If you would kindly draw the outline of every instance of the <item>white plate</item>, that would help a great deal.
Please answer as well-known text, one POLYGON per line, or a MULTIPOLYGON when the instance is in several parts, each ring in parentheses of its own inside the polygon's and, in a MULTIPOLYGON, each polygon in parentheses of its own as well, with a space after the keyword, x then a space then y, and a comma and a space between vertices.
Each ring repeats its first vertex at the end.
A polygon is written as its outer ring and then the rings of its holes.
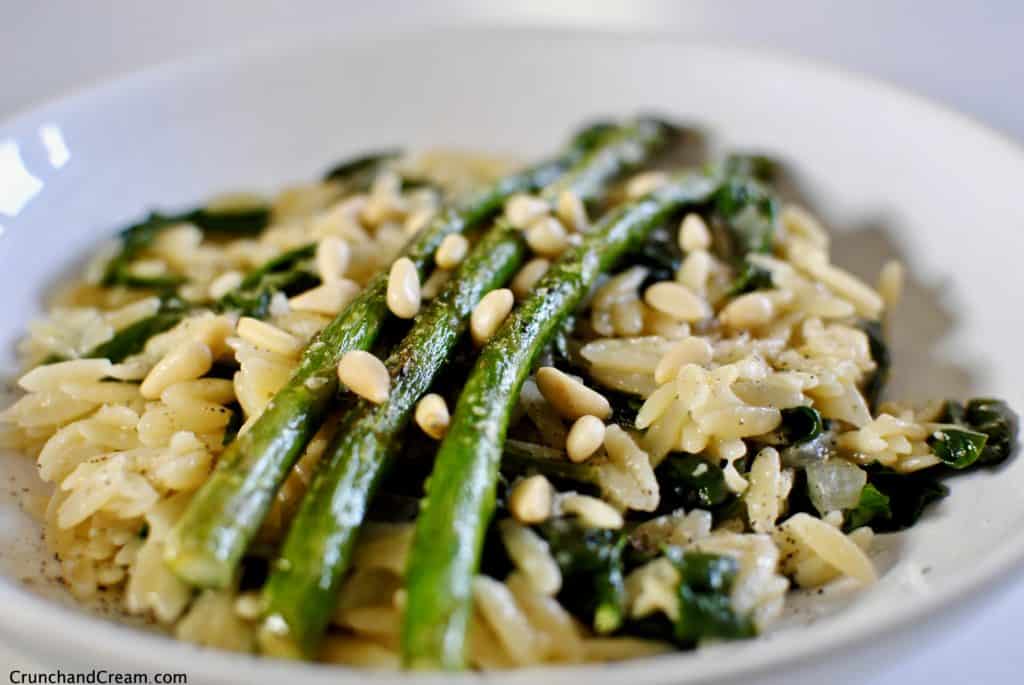
MULTIPOLYGON (((466 31, 372 38, 339 37, 333 41, 207 58, 144 73, 31 112, 0 127, 0 322, 5 376, 14 373, 12 346, 39 307, 41 294, 117 226, 154 206, 188 206, 217 191, 251 187, 267 190, 314 175, 348 153, 396 142, 416 146, 443 144, 508 151, 531 157, 553 150, 574 126, 595 116, 657 110, 706 129, 712 148, 759 148, 784 160, 795 173, 801 195, 836 231, 836 260, 871 278, 886 257, 903 257, 913 274, 892 333, 897 375, 891 395, 913 399, 990 393, 1024 409, 1024 362, 1017 350, 1024 326, 1016 298, 1023 290, 1022 249, 1024 155, 1010 143, 964 118, 875 82, 776 57, 659 39, 553 33, 466 31)), ((878 586, 847 609, 815 621, 801 620, 767 638, 611 667, 563 669, 490 677, 499 682, 603 683, 724 682, 756 674, 856 673, 900 651, 1005 577, 1024 557, 1024 461, 957 480, 950 496, 910 533, 885 538, 878 561, 885 573, 878 586)), ((36 531, 11 501, 0 511, 4 572, 15 581, 0 583, 0 633, 51 664, 156 671, 188 670, 190 682, 353 683, 369 676, 311 665, 267 661, 202 650, 95 618, 26 590, 16 558, 36 531)), ((3 481, 30 465, 6 454, 0 464, 3 481)))

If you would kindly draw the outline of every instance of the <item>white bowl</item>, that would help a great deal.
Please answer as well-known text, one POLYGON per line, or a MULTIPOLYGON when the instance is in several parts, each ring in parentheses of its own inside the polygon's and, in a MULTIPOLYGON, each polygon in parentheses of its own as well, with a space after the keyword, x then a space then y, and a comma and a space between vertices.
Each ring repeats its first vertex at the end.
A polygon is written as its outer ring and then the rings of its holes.
MULTIPOLYGON (((802 62, 663 39, 584 34, 474 30, 384 37, 339 37, 331 41, 213 57, 153 70, 33 111, 0 127, 0 321, 3 375, 14 375, 13 344, 40 306, 41 294, 116 227, 154 206, 183 207, 218 191, 251 187, 267 190, 314 175, 349 153, 393 143, 417 146, 444 144, 508 151, 531 157, 553 150, 574 126, 596 116, 655 110, 698 125, 708 133, 712 150, 737 147, 764 150, 790 164, 801 196, 836 231, 836 260, 870 278, 889 256, 905 259, 912 278, 893 325, 895 380, 890 396, 914 399, 992 394, 1024 409, 1024 362, 1017 351, 1024 322, 1014 299, 1024 288, 1021 182, 1024 177, 1024 155, 1008 141, 960 116, 888 87, 802 62)), ((567 668, 489 676, 491 682, 611 683, 726 682, 757 674, 792 682, 798 673, 827 673, 836 682, 912 645, 923 633, 985 593, 1024 559, 1024 461, 965 477, 953 483, 953 493, 910 532, 884 538, 877 560, 884 573, 881 583, 848 607, 812 621, 813 609, 766 638, 610 667, 567 668)), ((18 581, 39 574, 38 529, 16 508, 14 487, 0 514, 5 581, 0 582, 0 634, 45 662, 65 667, 188 672, 191 682, 352 683, 372 676, 339 669, 258 659, 200 649, 85 614, 58 595, 18 581)), ((3 455, 0 476, 14 483, 33 476, 26 459, 3 455)), ((424 681, 452 682, 448 676, 417 676, 424 681)), ((381 682, 406 680, 405 676, 382 676, 381 682)))

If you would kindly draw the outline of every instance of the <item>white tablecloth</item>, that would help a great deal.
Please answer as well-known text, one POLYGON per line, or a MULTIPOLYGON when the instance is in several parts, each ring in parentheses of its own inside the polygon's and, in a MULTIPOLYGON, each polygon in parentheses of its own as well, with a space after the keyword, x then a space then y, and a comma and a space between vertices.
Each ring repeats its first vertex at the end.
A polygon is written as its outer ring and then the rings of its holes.
MULTIPOLYGON (((433 2, 363 1, 178 0, 174 2, 134 2, 130 0, 40 1, 0 4, 0 118, 72 91, 146 66, 221 47, 227 43, 258 43, 316 31, 390 25, 507 23, 669 31, 701 40, 759 47, 811 57, 890 80, 960 110, 1020 140, 1024 140, 1024 46, 1019 29, 1024 25, 1024 3, 1012 0, 983 2, 915 1, 828 3, 819 0, 733 1, 634 0, 621 2, 538 0, 437 0, 433 2)), ((942 638, 886 667, 875 681, 881 685, 1020 682, 1024 660, 1019 644, 1019 618, 1024 612, 1024 581, 1018 581, 942 638)), ((34 671, 42 666, 0 644, 0 664, 34 671)))

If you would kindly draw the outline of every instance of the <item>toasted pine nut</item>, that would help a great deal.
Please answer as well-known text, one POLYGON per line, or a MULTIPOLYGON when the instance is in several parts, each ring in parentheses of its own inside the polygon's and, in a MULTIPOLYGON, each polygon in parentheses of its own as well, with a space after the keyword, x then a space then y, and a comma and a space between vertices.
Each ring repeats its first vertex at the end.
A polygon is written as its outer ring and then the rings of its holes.
POLYGON ((688 213, 682 221, 679 231, 679 244, 683 251, 688 253, 700 250, 707 250, 711 244, 711 237, 710 232, 704 220, 697 213, 688 213))
POLYGON ((687 364, 697 364, 705 367, 711 362, 713 353, 710 345, 705 339, 691 336, 681 340, 672 347, 659 361, 655 369, 654 376, 655 382, 660 385, 666 383, 677 375, 681 367, 687 364))
POLYGON ((421 289, 418 271, 412 261, 406 257, 402 257, 394 262, 390 268, 386 299, 390 311, 401 319, 412 319, 419 312, 421 301, 421 289))
POLYGON ((644 294, 644 300, 649 306, 680 321, 692 322, 706 318, 710 313, 709 308, 705 301, 696 295, 685 286, 675 282, 663 281, 649 286, 644 294))
POLYGON ((350 247, 346 241, 336 236, 327 236, 318 242, 315 257, 315 265, 322 281, 326 283, 341 278, 347 270, 351 254, 350 247))
POLYGON ((713 265, 712 256, 706 251, 699 250, 688 253, 676 274, 675 280, 684 285, 696 294, 705 294, 713 265))
POLYGON ((588 219, 585 206, 579 196, 574 192, 570 190, 562 190, 558 197, 556 215, 566 228, 572 231, 581 232, 586 230, 588 226, 588 219))
POLYGON ((763 326, 771 321, 775 313, 775 308, 772 299, 762 292, 750 292, 734 299, 725 306, 719 314, 719 318, 723 325, 736 329, 749 329, 763 326))
POLYGON ((569 432, 566 443, 566 449, 570 460, 577 463, 584 461, 594 454, 603 443, 605 435, 605 424, 594 415, 584 415, 575 421, 569 432))
POLYGON ((463 235, 457 234, 450 234, 443 239, 435 254, 435 261, 438 267, 449 270, 455 268, 465 257, 469 248, 469 242, 463 235))
POLYGON ((424 396, 417 404, 415 412, 415 419, 417 424, 426 434, 435 439, 442 439, 450 423, 450 414, 444 399, 440 395, 432 393, 424 396))
POLYGON ((337 369, 339 380, 351 391, 375 404, 379 404, 385 401, 388 397, 390 389, 390 376, 383 362, 376 356, 368 352, 360 350, 353 350, 346 353, 340 361, 337 369))
POLYGON ((183 345, 172 348, 151 370, 141 384, 139 390, 142 396, 147 399, 158 399, 165 389, 176 383, 201 377, 212 368, 213 356, 208 345, 199 340, 193 340, 183 345))
POLYGON ((511 289, 517 299, 522 299, 526 297, 540 279, 546 272, 550 266, 550 262, 546 259, 537 257, 525 264, 512 280, 511 285, 511 289))
POLYGON ((261 320, 249 317, 242 317, 237 324, 236 331, 238 336, 255 346, 281 355, 290 357, 298 355, 304 347, 303 342, 291 334, 261 320))
POLYGON ((360 292, 360 286, 352 280, 344 279, 327 281, 290 299, 289 304, 292 309, 333 316, 345 308, 360 292))
POLYGON ((514 297, 510 289, 499 289, 487 293, 480 301, 471 313, 470 328, 473 341, 478 345, 483 345, 491 338, 511 311, 514 304, 514 297))
POLYGON ((611 416, 611 406, 607 399, 599 393, 554 367, 542 367, 536 374, 537 385, 545 399, 564 417, 574 421, 587 413, 603 420, 611 416))
POLYGON ((422 299, 429 300, 437 296, 451 278, 452 272, 441 268, 436 268, 423 283, 421 287, 421 295, 422 299))
POLYGON ((668 176, 663 172, 655 171, 641 173, 634 176, 627 182, 626 191, 628 198, 633 199, 639 198, 662 187, 668 183, 668 176))
POLYGON ((550 211, 550 207, 544 200, 527 194, 518 194, 513 196, 506 202, 504 210, 505 217, 514 227, 524 229, 535 220, 545 215, 550 211))
POLYGON ((522 523, 530 525, 544 522, 551 515, 554 490, 549 481, 542 475, 535 475, 519 481, 514 485, 509 496, 509 510, 516 519, 522 523))
POLYGON ((545 257, 557 257, 569 246, 568 235, 564 226, 555 217, 544 217, 534 221, 526 230, 525 234, 527 243, 534 252, 545 257))

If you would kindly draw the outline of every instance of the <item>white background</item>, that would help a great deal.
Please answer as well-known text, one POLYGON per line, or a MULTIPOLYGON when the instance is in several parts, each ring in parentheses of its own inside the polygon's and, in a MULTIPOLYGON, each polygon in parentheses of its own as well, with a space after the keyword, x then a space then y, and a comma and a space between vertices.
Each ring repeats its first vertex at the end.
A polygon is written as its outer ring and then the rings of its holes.
MULTIPOLYGON (((669 32, 690 39, 764 48, 819 60, 895 82, 970 115, 1024 142, 1024 1, 865 1, 840 3, 821 0, 728 1, 638 0, 629 1, 509 0, 364 1, 178 0, 171 2, 117 0, 7 1, 0 4, 0 119, 36 104, 140 68, 199 53, 320 33, 398 26, 463 24, 550 25, 669 32)), ((934 643, 886 666, 875 682, 884 685, 1020 682, 1024 662, 1019 634, 1020 616, 1024 614, 1024 579, 996 593, 983 608, 934 643)), ((0 647, 0 664, 30 668, 30 662, 0 647)))

